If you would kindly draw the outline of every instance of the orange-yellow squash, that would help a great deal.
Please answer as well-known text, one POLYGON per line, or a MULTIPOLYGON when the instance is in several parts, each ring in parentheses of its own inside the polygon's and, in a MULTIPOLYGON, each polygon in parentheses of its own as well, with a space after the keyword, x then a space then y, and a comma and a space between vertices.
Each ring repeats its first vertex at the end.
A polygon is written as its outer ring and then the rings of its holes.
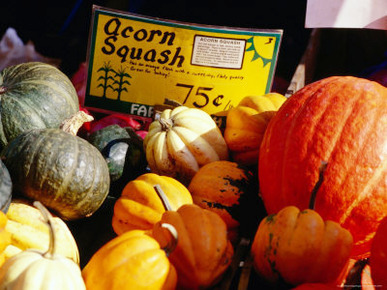
POLYGON ((255 236, 251 249, 251 253, 253 257, 254 267, 259 275, 263 277, 268 281, 275 284, 281 281, 285 282, 291 285, 297 285, 305 283, 329 283, 337 279, 349 258, 353 243, 353 239, 351 233, 347 230, 341 227, 338 223, 330 221, 324 221, 316 211, 309 209, 301 211, 296 206, 288 206, 279 211, 277 214, 270 215, 261 221, 255 236))
POLYGON ((193 199, 194 203, 203 208, 208 209, 218 214, 226 223, 229 237, 232 242, 236 241, 242 236, 253 236, 257 228, 259 221, 267 215, 259 195, 258 184, 255 176, 247 167, 231 161, 221 160, 209 163, 204 166, 195 174, 188 187, 193 199))
POLYGON ((269 93, 262 96, 248 96, 242 99, 237 106, 229 110, 226 121, 226 125, 224 133, 224 137, 231 154, 233 161, 246 165, 254 165, 258 163, 259 149, 268 123, 285 101, 287 98, 281 94, 275 93, 269 93))
POLYGON ((146 173, 131 181, 123 189, 121 196, 117 200, 114 206, 114 212, 112 220, 112 226, 115 232, 119 235, 129 230, 138 229, 147 230, 152 228, 154 224, 161 219, 162 215, 166 210, 163 200, 160 197, 154 187, 158 185, 164 193, 172 210, 177 210, 182 204, 192 204, 193 202, 191 194, 185 186, 174 178, 153 173, 146 173))
POLYGON ((82 275, 84 279, 87 289, 94 290, 123 290, 132 289, 136 290, 145 289, 153 290, 162 289, 175 289, 176 283, 176 271, 169 261, 165 251, 161 249, 159 244, 148 232, 140 230, 133 230, 124 233, 111 240, 101 247, 91 258, 82 271, 82 275))
POLYGON ((169 254, 169 259, 176 269, 178 278, 177 289, 207 289, 217 284, 223 276, 231 263, 234 252, 233 247, 227 237, 226 223, 214 212, 202 208, 194 204, 182 205, 177 211, 166 211, 163 215, 161 221, 155 224, 152 235, 162 246, 169 242, 161 225, 166 223, 175 227, 178 237, 178 242, 175 249, 169 254))

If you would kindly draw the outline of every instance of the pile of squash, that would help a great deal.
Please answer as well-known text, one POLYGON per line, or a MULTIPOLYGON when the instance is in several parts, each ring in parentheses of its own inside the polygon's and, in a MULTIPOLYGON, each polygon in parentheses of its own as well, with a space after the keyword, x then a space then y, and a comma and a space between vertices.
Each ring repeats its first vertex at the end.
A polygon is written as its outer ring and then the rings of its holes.
POLYGON ((136 129, 120 124, 109 124, 90 133, 84 130, 86 125, 98 121, 91 113, 81 109, 76 91, 70 80, 59 69, 43 63, 33 62, 9 67, 0 72, 0 156, 0 289, 234 289, 334 289, 338 287, 387 287, 387 124, 387 89, 376 82, 350 76, 329 77, 309 84, 288 98, 276 93, 259 96, 247 96, 235 107, 228 110, 224 128, 219 128, 211 116, 202 110, 181 105, 163 109, 150 123, 145 136, 136 133, 136 129))

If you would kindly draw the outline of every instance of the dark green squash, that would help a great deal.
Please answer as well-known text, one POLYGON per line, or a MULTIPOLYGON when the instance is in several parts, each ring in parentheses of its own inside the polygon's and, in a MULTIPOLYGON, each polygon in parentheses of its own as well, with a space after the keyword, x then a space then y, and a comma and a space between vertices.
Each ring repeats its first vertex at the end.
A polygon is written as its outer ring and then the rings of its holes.
POLYGON ((110 182, 108 167, 101 153, 92 145, 88 141, 60 130, 61 129, 37 129, 22 133, 8 144, 2 152, 2 158, 10 173, 14 186, 14 192, 30 199, 39 201, 49 208, 65 220, 74 220, 90 216, 100 207, 108 194, 110 182))
POLYGON ((21 133, 30 129, 47 128, 58 128, 61 122, 78 111, 79 111, 79 100, 75 89, 69 78, 62 72, 52 65, 38 62, 28 62, 4 68, 0 73, 0 104, 1 108, 0 117, 0 148, 2 148, 11 140, 21 133))
POLYGON ((124 186, 131 180, 146 172, 147 163, 145 153, 143 147, 143 141, 130 126, 124 128, 116 124, 113 124, 96 131, 89 135, 88 141, 96 147, 102 154, 108 164, 111 182, 110 196, 119 196, 124 186))
POLYGON ((0 211, 7 213, 12 197, 12 183, 10 175, 8 170, 2 161, 0 159, 0 211))

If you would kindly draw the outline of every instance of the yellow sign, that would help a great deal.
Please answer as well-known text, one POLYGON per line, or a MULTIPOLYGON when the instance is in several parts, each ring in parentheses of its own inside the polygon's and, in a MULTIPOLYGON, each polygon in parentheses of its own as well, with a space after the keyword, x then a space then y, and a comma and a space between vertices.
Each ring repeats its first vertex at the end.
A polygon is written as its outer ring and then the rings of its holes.
POLYGON ((226 110, 237 105, 242 98, 248 95, 261 95, 270 91, 282 34, 282 30, 253 30, 208 26, 162 20, 93 6, 93 16, 92 31, 89 43, 88 76, 84 106, 93 109, 105 112, 116 112, 148 118, 153 117, 153 107, 158 104, 162 104, 169 99, 188 106, 202 109, 212 115, 226 110))

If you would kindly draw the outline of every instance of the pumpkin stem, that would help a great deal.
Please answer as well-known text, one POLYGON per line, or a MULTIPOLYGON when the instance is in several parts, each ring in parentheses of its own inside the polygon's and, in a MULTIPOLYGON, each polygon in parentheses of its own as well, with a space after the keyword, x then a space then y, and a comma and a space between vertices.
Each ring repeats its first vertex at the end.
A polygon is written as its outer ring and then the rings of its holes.
POLYGON ((173 125, 172 120, 170 119, 159 118, 158 120, 161 126, 163 131, 166 131, 170 129, 173 125))
POLYGON ((319 190, 324 179, 324 174, 327 166, 327 162, 322 160, 319 169, 319 178, 314 187, 311 194, 311 197, 309 205, 309 209, 312 209, 312 211, 315 207, 315 202, 318 190, 319 190))
POLYGON ((172 236, 172 239, 169 239, 169 241, 165 247, 163 247, 164 252, 166 253, 167 257, 173 252, 177 245, 178 241, 178 234, 176 229, 173 225, 166 223, 161 223, 161 227, 167 229, 172 236))
POLYGON ((34 201, 33 204, 40 211, 43 216, 45 221, 48 224, 50 233, 49 238, 50 236, 49 246, 48 250, 42 255, 46 258, 48 258, 54 256, 56 249, 55 236, 56 234, 54 228, 54 221, 52 215, 42 203, 38 201, 34 201))
POLYGON ((88 114, 83 111, 79 111, 77 112, 66 119, 61 123, 60 128, 61 129, 66 132, 72 135, 76 136, 80 127, 86 122, 90 122, 94 120, 92 116, 88 114))
POLYGON ((159 184, 156 184, 154 187, 155 190, 161 200, 166 211, 171 211, 173 210, 171 206, 167 197, 164 192, 161 188, 159 184))

